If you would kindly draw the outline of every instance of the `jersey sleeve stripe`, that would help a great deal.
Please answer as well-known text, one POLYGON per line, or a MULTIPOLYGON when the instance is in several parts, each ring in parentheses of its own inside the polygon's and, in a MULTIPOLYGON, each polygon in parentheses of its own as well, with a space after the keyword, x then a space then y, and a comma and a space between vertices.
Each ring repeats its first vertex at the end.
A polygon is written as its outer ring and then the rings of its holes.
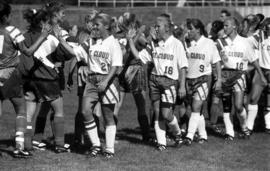
POLYGON ((7 29, 6 30, 11 33, 13 31, 16 29, 14 26, 9 26, 5 28, 7 29))

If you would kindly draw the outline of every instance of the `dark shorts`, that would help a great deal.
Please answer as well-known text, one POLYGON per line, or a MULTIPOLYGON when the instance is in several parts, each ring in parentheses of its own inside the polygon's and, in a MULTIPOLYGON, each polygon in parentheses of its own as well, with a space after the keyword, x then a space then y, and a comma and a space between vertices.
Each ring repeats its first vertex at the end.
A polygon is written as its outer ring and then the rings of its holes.
POLYGON ((125 92, 129 92, 133 93, 135 92, 146 91, 146 74, 143 66, 139 65, 130 65, 126 70, 125 68, 119 76, 120 91, 125 92))
POLYGON ((87 79, 87 81, 85 87, 83 96, 86 97, 90 97, 94 100, 92 101, 100 102, 103 104, 114 104, 118 103, 120 98, 119 90, 119 85, 117 77, 114 77, 110 83, 108 85, 104 92, 98 92, 97 85, 100 82, 106 77, 106 75, 94 74, 90 74, 87 79))
POLYGON ((22 81, 22 77, 20 71, 17 69, 15 69, 7 80, 4 81, 3 86, 0 86, 0 100, 2 100, 12 98, 18 97, 19 98, 23 97, 22 81))
POLYGON ((151 74, 150 76, 149 83, 150 97, 152 101, 162 100, 161 101, 162 103, 173 104, 175 104, 177 95, 178 86, 178 82, 177 80, 173 80, 164 76, 159 76, 151 74))
MULTIPOLYGON (((259 74, 257 70, 256 70, 253 77, 252 82, 252 84, 255 84, 260 85, 264 87, 265 85, 263 84, 259 74)), ((264 76, 267 81, 267 89, 270 89, 270 70, 268 69, 261 68, 264 76)))
POLYGON ((246 89, 246 72, 244 71, 235 70, 223 69, 221 73, 222 73, 222 92, 214 92, 215 94, 220 95, 225 93, 238 92, 243 91, 243 93, 246 89))
POLYGON ((33 80, 29 82, 24 84, 24 93, 26 93, 28 91, 32 92, 36 97, 36 101, 42 102, 47 101, 51 101, 55 100, 60 97, 62 97, 61 89, 59 84, 59 80, 33 80))
POLYGON ((210 75, 205 75, 200 77, 192 79, 188 79, 186 80, 186 84, 187 98, 191 99, 190 100, 194 99, 197 100, 204 101, 208 98, 209 92, 211 88, 211 81, 212 76, 210 75))

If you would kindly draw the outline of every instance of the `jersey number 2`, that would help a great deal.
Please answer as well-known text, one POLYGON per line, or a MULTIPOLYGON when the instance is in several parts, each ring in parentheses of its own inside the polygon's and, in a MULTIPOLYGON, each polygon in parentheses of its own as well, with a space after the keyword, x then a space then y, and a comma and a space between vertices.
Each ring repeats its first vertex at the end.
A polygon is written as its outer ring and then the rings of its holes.
POLYGON ((4 53, 3 52, 4 40, 4 36, 2 35, 0 35, 0 54, 4 53))

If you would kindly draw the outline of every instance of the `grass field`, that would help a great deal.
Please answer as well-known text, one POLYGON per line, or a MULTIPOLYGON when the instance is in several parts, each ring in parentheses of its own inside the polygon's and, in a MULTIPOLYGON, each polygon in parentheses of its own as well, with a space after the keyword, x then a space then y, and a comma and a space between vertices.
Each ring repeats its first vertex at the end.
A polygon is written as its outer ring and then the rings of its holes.
MULTIPOLYGON (((98 170, 102 171, 117 170, 130 170, 165 171, 186 170, 190 171, 213 170, 224 170, 222 171, 234 170, 238 171, 243 170, 251 170, 249 171, 261 170, 270 171, 270 136, 263 133, 257 133, 252 136, 250 140, 241 140, 237 139, 233 142, 227 143, 221 138, 209 135, 208 143, 201 145, 194 142, 191 147, 184 146, 180 148, 169 147, 167 151, 163 152, 156 151, 154 147, 150 145, 141 143, 137 128, 135 129, 138 125, 136 117, 136 108, 132 98, 129 94, 120 113, 118 132, 120 138, 116 145, 116 154, 114 158, 108 160, 101 157, 93 159, 86 158, 83 154, 72 153, 56 154, 51 151, 35 151, 33 158, 25 160, 23 159, 15 159, 10 156, 10 152, 12 151, 11 138, 14 134, 14 119, 15 115, 11 106, 7 100, 4 104, 4 110, 3 115, 0 120, 0 150, 1 154, 0 161, 0 170, 55 170, 98 170)), ((73 134, 74 124, 74 119, 76 111, 77 103, 76 91, 74 90, 71 94, 64 92, 66 121, 65 127, 66 133, 66 141, 71 143, 73 134)), ((51 131, 48 123, 46 130, 46 136, 51 136, 51 131)))

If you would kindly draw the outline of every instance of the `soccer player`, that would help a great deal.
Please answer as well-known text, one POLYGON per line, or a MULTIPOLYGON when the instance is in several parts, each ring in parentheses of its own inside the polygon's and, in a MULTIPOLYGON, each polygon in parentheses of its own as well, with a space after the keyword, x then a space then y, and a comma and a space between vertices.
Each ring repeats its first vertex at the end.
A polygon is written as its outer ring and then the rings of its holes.
MULTIPOLYGON (((210 94, 211 96, 211 98, 209 100, 211 104, 210 107, 210 127, 213 131, 215 133, 220 134, 222 130, 217 126, 218 117, 223 115, 222 108, 222 99, 214 95, 216 94, 212 92, 216 91, 212 89, 212 90, 210 94)), ((224 32, 224 26, 223 22, 219 20, 215 20, 212 24, 212 26, 209 37, 210 38, 211 38, 215 43, 217 39, 225 38, 226 36, 224 32)), ((213 75, 212 79, 214 79, 214 82, 212 82, 212 85, 216 84, 214 83, 217 79, 217 73, 215 67, 215 65, 213 65, 213 75)))
MULTIPOLYGON (((73 74, 75 70, 76 65, 77 67, 77 83, 78 89, 77 87, 78 103, 78 110, 76 116, 75 115, 74 144, 75 148, 79 147, 86 144, 84 122, 83 124, 84 119, 82 113, 82 104, 83 94, 86 82, 86 78, 88 77, 88 65, 81 61, 78 62, 76 58, 74 58, 71 62, 69 68, 69 72, 67 84, 69 90, 73 85, 73 74)), ((78 45, 82 45, 85 41, 89 41, 91 39, 95 40, 96 38, 95 32, 93 30, 94 23, 93 22, 94 17, 98 14, 98 11, 94 10, 92 10, 85 18, 85 28, 79 31, 76 37, 76 41, 78 45)), ((96 116, 101 116, 101 113, 100 104, 98 103, 95 108, 94 116, 96 121, 97 126, 99 129, 99 121, 96 116)))
MULTIPOLYGON (((73 50, 67 43, 64 39, 62 35, 61 30, 57 28, 53 24, 53 33, 48 36, 48 37, 35 52, 32 57, 37 58, 49 59, 53 63, 53 67, 46 65, 42 64, 34 59, 34 64, 29 68, 31 75, 30 80, 30 84, 25 86, 25 93, 28 107, 27 114, 29 130, 30 131, 31 122, 35 112, 37 102, 41 102, 41 111, 44 110, 44 104, 46 104, 45 112, 47 112, 52 108, 54 112, 54 117, 52 125, 53 129, 54 137, 54 149, 56 153, 68 152, 69 150, 64 143, 64 123, 63 100, 61 90, 59 70, 54 68, 56 63, 61 63, 74 57, 73 50)), ((29 19, 30 23, 30 28, 25 35, 26 39, 28 45, 31 45, 36 38, 36 36, 40 34, 40 31, 43 25, 50 22, 55 19, 53 11, 41 9, 29 19)), ((37 121, 36 126, 42 127, 42 123, 44 127, 46 122, 41 123, 37 121)), ((32 143, 38 147, 40 147, 40 143, 32 143)))
POLYGON ((118 68, 122 66, 122 53, 121 48, 118 41, 114 37, 111 32, 112 26, 112 20, 109 15, 104 13, 100 13, 95 17, 94 22, 94 29, 99 36, 102 41, 95 42, 97 43, 92 45, 92 39, 81 46, 81 51, 77 55, 78 60, 82 60, 88 64, 90 74, 88 74, 86 85, 84 92, 82 106, 82 113, 84 117, 85 128, 89 138, 92 144, 92 146, 88 152, 88 156, 92 157, 96 157, 101 151, 101 145, 97 130, 96 124, 93 115, 94 108, 98 102, 100 102, 105 123, 105 138, 106 142, 105 149, 103 153, 106 158, 110 158, 114 156, 115 151, 114 147, 116 131, 116 120, 114 114, 114 108, 116 103, 119 102, 119 93, 117 89, 118 82, 115 75, 118 68))
POLYGON ((262 70, 264 75, 267 80, 267 84, 265 84, 261 81, 260 76, 256 71, 252 81, 252 86, 250 94, 250 101, 248 107, 247 128, 251 131, 252 131, 254 126, 254 122, 258 112, 258 102, 261 96, 262 91, 266 88, 267 88, 267 100, 265 110, 265 116, 264 114, 266 132, 270 134, 270 110, 269 105, 270 107, 269 85, 270 80, 269 73, 270 68, 269 57, 269 48, 270 22, 270 18, 266 18, 264 22, 263 23, 263 30, 265 30, 265 32, 261 31, 258 32, 252 36, 250 38, 254 47, 259 50, 259 64, 262 70))
POLYGON ((0 6, 0 69, 0 76, 0 100, 2 101, 8 98, 12 103, 16 113, 16 134, 15 138, 16 146, 13 152, 13 157, 29 157, 33 155, 24 149, 24 137, 26 126, 26 116, 25 101, 23 96, 22 85, 22 80, 20 71, 18 67, 20 60, 20 52, 21 52, 27 55, 32 55, 45 38, 47 37, 50 27, 46 27, 31 45, 32 46, 26 46, 24 37, 18 28, 9 25, 9 17, 11 10, 10 4, 1 1, 0 6))
POLYGON ((230 18, 231 14, 228 10, 224 9, 222 10, 221 10, 220 15, 220 19, 223 23, 229 16, 230 18))
MULTIPOLYGON (((218 40, 218 47, 222 61, 223 65, 222 74, 222 78, 224 81, 222 87, 224 91, 233 91, 232 95, 234 96, 234 104, 236 112, 240 122, 241 131, 245 136, 249 136, 249 132, 246 125, 246 119, 247 115, 244 106, 244 94, 246 87, 246 82, 245 73, 248 66, 248 62, 252 63, 258 72, 260 78, 265 85, 266 81, 265 78, 258 63, 254 50, 250 45, 247 39, 242 37, 238 35, 237 30, 239 26, 238 22, 235 18, 231 18, 226 19, 224 23, 224 31, 228 38, 218 40)), ((225 140, 233 140, 235 135, 233 125, 230 118, 230 106, 228 105, 232 100, 227 98, 223 100, 224 110, 223 118, 225 126, 226 131, 225 140)))
POLYGON ((144 63, 148 62, 152 62, 154 65, 149 80, 150 96, 154 110, 155 116, 154 127, 157 139, 157 149, 161 151, 166 150, 166 122, 172 131, 175 138, 175 145, 179 146, 178 145, 182 143, 181 132, 176 118, 173 114, 172 110, 176 100, 177 92, 181 98, 185 96, 186 92, 185 87, 185 81, 186 69, 188 64, 184 48, 181 42, 173 36, 173 25, 170 18, 169 14, 161 14, 156 20, 155 31, 152 36, 157 38, 158 43, 156 47, 153 41, 151 41, 151 48, 142 49, 139 53, 135 46, 132 38, 136 35, 131 33, 135 31, 131 30, 127 37, 129 40, 129 44, 132 52, 135 57, 139 59, 144 63))
POLYGON ((221 76, 220 57, 217 49, 214 42, 210 39, 206 38, 206 32, 202 23, 199 19, 187 19, 188 38, 190 42, 190 47, 187 47, 187 54, 189 65, 187 72, 187 78, 186 82, 187 86, 187 95, 188 103, 191 107, 192 112, 189 121, 187 133, 184 143, 190 145, 194 137, 196 131, 198 128, 199 138, 198 142, 202 144, 207 140, 207 133, 205 127, 205 120, 204 116, 201 112, 204 101, 206 101, 208 97, 209 91, 211 88, 212 65, 215 65, 217 75, 217 79, 215 83, 215 89, 220 91, 221 87, 221 76))
POLYGON ((147 114, 146 113, 146 76, 143 64, 139 59, 136 59, 130 51, 127 45, 126 34, 127 30, 131 27, 137 30, 141 28, 139 36, 135 40, 136 47, 141 49, 145 46, 147 41, 145 36, 140 33, 145 32, 145 26, 141 26, 137 20, 135 14, 124 13, 123 18, 123 22, 119 24, 119 28, 122 28, 121 32, 116 35, 124 35, 118 38, 121 46, 127 52, 124 56, 124 65, 123 69, 119 75, 120 91, 120 102, 116 106, 115 111, 115 115, 118 115, 120 109, 123 103, 126 93, 131 92, 135 101, 137 109, 137 116, 140 127, 141 128, 142 140, 146 142, 150 140, 150 136, 149 133, 150 127, 147 114))

